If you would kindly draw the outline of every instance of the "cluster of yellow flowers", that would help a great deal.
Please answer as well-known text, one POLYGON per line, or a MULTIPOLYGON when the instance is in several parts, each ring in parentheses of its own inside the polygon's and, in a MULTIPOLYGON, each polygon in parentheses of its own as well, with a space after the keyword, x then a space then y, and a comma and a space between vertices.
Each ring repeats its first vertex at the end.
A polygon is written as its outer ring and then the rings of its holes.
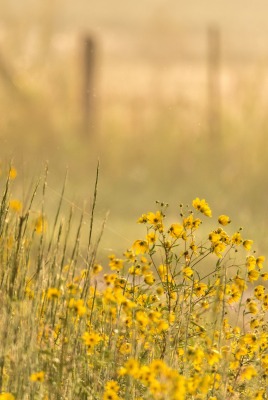
MULTIPOLYGON (((208 234, 207 239, 197 242, 196 231, 203 221, 192 211, 186 216, 181 208, 180 216, 181 220, 166 227, 164 225, 165 216, 163 210, 142 215, 137 221, 147 225, 147 237, 135 241, 131 249, 125 253, 125 260, 120 260, 120 267, 114 275, 113 288, 109 288, 110 300, 112 292, 115 296, 110 304, 111 309, 119 304, 122 311, 121 318, 126 323, 125 343, 132 342, 132 348, 125 351, 126 361, 118 371, 121 392, 126 396, 131 388, 125 384, 130 380, 133 393, 146 394, 144 398, 165 399, 227 399, 237 395, 242 399, 265 399, 268 373, 268 338, 266 316, 268 305, 268 296, 264 285, 252 286, 257 279, 267 280, 267 272, 261 273, 265 257, 249 254, 254 241, 242 238, 240 230, 228 235, 221 227, 231 224, 229 216, 221 215, 218 219, 219 227, 208 234), (121 279, 123 286, 118 286, 115 282, 121 279), (239 245, 246 253, 239 254, 239 245), (141 348, 147 356, 142 355, 141 348)), ((204 199, 196 198, 193 202, 194 209, 208 217, 212 215, 210 207, 204 199)), ((118 391, 111 397, 107 397, 109 391, 104 393, 104 398, 119 398, 118 391)), ((118 317, 118 312, 114 311, 114 318, 118 317)))
MULTIPOLYGON (((5 313, 1 314, 4 336, 0 357, 2 368, 0 372, 0 400, 11 400, 32 397, 44 400, 61 398, 111 400, 183 400, 198 399, 215 400, 236 398, 243 399, 265 399, 268 380, 268 332, 267 325, 268 293, 265 285, 268 275, 264 267, 265 257, 254 252, 252 240, 244 239, 240 229, 228 232, 231 221, 227 215, 220 215, 213 230, 209 229, 205 236, 200 233, 204 217, 212 217, 211 209, 205 199, 195 198, 191 207, 179 206, 175 222, 167 223, 167 205, 161 203, 158 210, 144 214, 137 221, 145 226, 144 237, 136 240, 121 256, 111 254, 106 265, 99 264, 93 255, 79 258, 79 235, 67 260, 66 251, 69 233, 63 234, 63 226, 59 225, 55 243, 48 236, 48 222, 41 214, 29 224, 22 203, 17 199, 9 200, 7 208, 10 215, 4 216, 11 226, 2 230, 0 259, 2 267, 0 273, 5 313), (14 373, 14 359, 18 366, 14 373), (21 229, 23 222, 28 225, 21 229)), ((14 179, 17 175, 11 170, 9 179, 14 179)))
MULTIPOLYGON (((197 242, 196 233, 202 221, 193 211, 185 216, 181 206, 180 215, 181 220, 166 227, 164 225, 165 216, 163 210, 143 214, 137 221, 147 225, 147 237, 134 241, 132 248, 124 253, 125 259, 117 259, 113 254, 110 264, 112 274, 105 275, 106 289, 102 292, 105 308, 116 322, 125 322, 125 329, 121 328, 119 354, 125 354, 126 361, 118 370, 117 390, 107 387, 104 393, 104 399, 120 399, 119 392, 123 397, 134 398, 132 393, 139 393, 139 398, 170 399, 186 399, 190 398, 207 399, 227 399, 237 395, 245 399, 265 399, 266 380, 268 376, 267 364, 268 336, 265 317, 268 301, 265 285, 259 285, 249 291, 249 286, 258 279, 267 280, 267 273, 260 273, 263 267, 264 257, 247 254, 251 249, 253 242, 247 239, 243 239, 239 230, 229 235, 222 227, 231 224, 229 216, 221 215, 218 219, 219 227, 208 234, 207 239, 197 242), (246 253, 238 257, 238 249, 241 244, 246 253), (126 384, 130 378, 131 386, 126 384)), ((212 213, 210 207, 204 199, 195 198, 192 205, 198 213, 211 217, 212 213)))

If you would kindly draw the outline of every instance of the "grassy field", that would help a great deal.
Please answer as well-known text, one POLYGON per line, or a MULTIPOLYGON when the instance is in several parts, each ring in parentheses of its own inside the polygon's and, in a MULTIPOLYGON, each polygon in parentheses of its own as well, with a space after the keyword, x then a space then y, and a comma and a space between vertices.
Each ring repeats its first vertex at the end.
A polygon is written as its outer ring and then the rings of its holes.
POLYGON ((113 2, 81 0, 75 4, 69 0, 16 2, 1 0, 0 5, 0 189, 0 321, 0 400, 121 400, 267 399, 268 358, 267 315, 267 213, 267 165, 266 154, 268 146, 267 91, 268 78, 267 7, 265 0, 253 2, 175 1, 145 0, 141 3, 119 0, 113 2), (220 90, 219 129, 212 134, 209 123, 208 74, 208 29, 211 25, 219 29, 221 41, 219 86, 220 90), (93 103, 88 132, 84 128, 82 99, 83 85, 82 40, 87 33, 96 43, 94 81, 90 95, 93 103))
POLYGON ((174 220, 167 204, 157 203, 153 211, 141 214, 138 221, 144 233, 122 252, 113 252, 100 263, 98 253, 102 232, 95 218, 98 183, 98 168, 90 207, 79 210, 79 218, 74 217, 77 210, 72 203, 66 208, 66 187, 63 183, 53 218, 47 215, 48 169, 33 186, 23 200, 14 196, 18 180, 18 171, 11 165, 7 175, 0 178, 3 189, 0 208, 1 249, 0 253, 1 335, 0 358, 0 400, 26 399, 131 400, 245 399, 266 399, 268 367, 267 350, 268 346, 267 323, 268 298, 265 285, 268 275, 264 256, 257 252, 252 240, 245 238, 243 230, 232 227, 232 220, 225 214, 212 218, 212 211, 205 199, 195 198, 189 206, 177 205, 174 220))

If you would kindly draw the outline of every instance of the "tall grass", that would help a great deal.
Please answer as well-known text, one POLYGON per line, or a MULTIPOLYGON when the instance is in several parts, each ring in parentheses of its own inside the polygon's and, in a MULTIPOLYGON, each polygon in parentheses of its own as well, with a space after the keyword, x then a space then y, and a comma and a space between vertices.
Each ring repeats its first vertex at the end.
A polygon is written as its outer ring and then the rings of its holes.
POLYGON ((265 285, 268 275, 264 266, 265 257, 255 253, 252 240, 243 237, 243 230, 234 228, 229 217, 223 214, 206 226, 206 220, 212 217, 211 208, 205 200, 196 198, 191 207, 179 205, 175 220, 170 219, 168 205, 158 202, 154 211, 141 215, 137 221, 145 226, 143 238, 133 240, 133 245, 121 256, 113 253, 101 266, 97 253, 103 229, 96 236, 94 216, 97 198, 98 169, 93 194, 90 214, 82 210, 79 221, 75 223, 73 206, 68 213, 62 209, 66 186, 64 182, 54 218, 46 216, 47 169, 24 204, 12 195, 16 181, 16 170, 11 167, 6 182, 2 181, 2 197, 0 211, 0 230, 1 246, 0 257, 1 321, 0 362, 0 399, 101 399, 105 400, 128 399, 266 399, 268 368, 268 345, 267 322, 268 296, 265 285), (42 198, 35 204, 39 192, 42 198))
MULTIPOLYGON (((81 230, 85 222, 83 211, 77 226, 73 227, 73 210, 71 206, 68 215, 61 215, 62 201, 65 189, 64 183, 54 220, 49 226, 45 213, 45 204, 47 177, 47 172, 42 180, 38 181, 28 202, 24 205, 18 200, 11 197, 13 174, 11 169, 4 188, 1 205, 0 229, 1 233, 1 299, 3 306, 1 310, 2 329, 1 334, 1 375, 0 386, 2 390, 16 394, 16 398, 36 398, 36 387, 30 385, 29 374, 51 367, 50 377, 46 374, 51 389, 55 394, 55 398, 62 398, 64 382, 68 381, 71 375, 79 373, 75 364, 81 355, 75 354, 76 345, 80 348, 80 331, 86 330, 86 321, 82 319, 76 327, 75 314, 71 309, 83 303, 89 296, 91 276, 90 272, 95 261, 96 251, 99 238, 92 244, 93 216, 96 199, 96 185, 92 205, 92 214, 89 223, 88 241, 86 250, 82 256, 80 249, 81 230), (38 189, 41 190, 41 208, 37 211, 34 200, 38 189), (73 307, 64 308, 71 298, 74 302, 73 307), (67 295, 64 301, 62 295, 67 284, 67 295), (55 344, 50 347, 51 339, 55 344), (75 293, 79 297, 74 301, 75 293), (68 334, 72 336, 71 342, 68 334)), ((66 388, 68 396, 73 396, 81 391, 77 378, 69 381, 73 389, 66 388)), ((85 370, 87 362, 82 367, 81 373, 85 370)), ((41 396, 44 391, 41 391, 37 396, 41 396)))

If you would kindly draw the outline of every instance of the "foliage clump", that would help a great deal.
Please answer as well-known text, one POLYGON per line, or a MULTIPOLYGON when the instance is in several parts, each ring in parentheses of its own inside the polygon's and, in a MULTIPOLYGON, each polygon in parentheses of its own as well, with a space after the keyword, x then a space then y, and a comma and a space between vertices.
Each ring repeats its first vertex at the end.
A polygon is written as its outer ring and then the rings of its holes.
POLYGON ((0 380, 0 400, 9 399, 101 399, 105 400, 130 399, 182 400, 193 399, 266 399, 268 368, 268 334, 267 323, 268 295, 265 284, 268 274, 263 267, 265 258, 252 251, 253 241, 243 238, 241 229, 232 230, 230 217, 220 214, 212 230, 203 228, 203 219, 212 218, 212 212, 206 200, 196 198, 190 207, 178 206, 177 215, 174 221, 168 222, 168 206, 157 202, 157 210, 142 215, 137 221, 145 226, 144 236, 134 241, 132 246, 122 256, 110 255, 106 265, 98 263, 96 255, 101 233, 93 244, 92 236, 97 187, 96 182, 87 235, 87 244, 84 250, 81 245, 83 223, 87 213, 83 212, 77 226, 73 230, 73 207, 66 218, 60 215, 65 192, 63 188, 55 217, 52 223, 45 215, 46 176, 43 184, 41 210, 35 210, 36 187, 26 205, 12 197, 12 182, 17 176, 13 167, 4 186, 0 210, 0 293, 1 297, 0 380))

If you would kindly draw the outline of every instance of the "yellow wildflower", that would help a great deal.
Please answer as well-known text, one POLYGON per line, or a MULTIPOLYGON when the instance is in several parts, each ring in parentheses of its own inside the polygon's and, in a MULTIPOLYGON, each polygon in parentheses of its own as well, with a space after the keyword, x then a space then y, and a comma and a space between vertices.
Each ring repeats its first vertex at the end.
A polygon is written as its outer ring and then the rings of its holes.
POLYGON ((145 274, 144 281, 145 283, 150 286, 153 285, 156 279, 154 278, 153 274, 147 274, 146 276, 145 274))
POLYGON ((261 400, 265 399, 265 393, 266 393, 265 389, 262 388, 260 389, 256 392, 255 391, 253 399, 256 400, 261 400))
POLYGON ((27 285, 24 292, 26 297, 29 299, 33 299, 34 297, 34 292, 30 287, 30 285, 27 285))
POLYGON ((182 268, 182 272, 184 277, 191 278, 189 277, 193 276, 193 270, 188 266, 186 266, 182 268))
POLYGON ((205 295, 208 288, 207 284, 206 284, 202 282, 195 282, 194 287, 194 292, 199 298, 199 296, 203 296, 205 295))
POLYGON ((265 288, 263 285, 259 285, 255 287, 254 290, 254 295, 257 299, 261 300, 264 296, 265 288))
POLYGON ((218 233, 214 231, 210 233, 208 239, 209 237, 209 239, 212 243, 216 243, 220 241, 221 239, 221 235, 218 233))
POLYGON ((135 257, 134 253, 133 253, 132 249, 128 249, 122 254, 129 260, 134 261, 135 257))
POLYGON ((122 277, 118 277, 117 279, 116 277, 114 284, 115 288, 125 288, 125 287, 127 283, 126 279, 122 277))
POLYGON ((252 318, 250 322, 250 328, 253 329, 253 330, 258 328, 261 324, 260 320, 256 318, 252 318))
POLYGON ((99 342, 103 340, 103 339, 99 334, 92 331, 93 332, 84 332, 83 336, 82 334, 82 339, 85 345, 87 346, 89 354, 93 351, 95 346, 98 345, 99 342))
POLYGON ((40 371, 40 372, 33 373, 30 377, 30 380, 34 382, 43 382, 45 377, 45 375, 44 371, 40 371))
POLYGON ((147 264, 148 262, 147 258, 145 256, 141 256, 140 258, 140 262, 144 264, 147 264))
POLYGON ((73 282, 71 282, 66 285, 69 293, 73 295, 74 295, 80 292, 82 290, 79 287, 79 285, 73 282))
POLYGON ((192 203, 193 207, 205 215, 209 217, 213 216, 210 208, 208 204, 205 200, 205 199, 200 200, 200 198, 196 197, 198 198, 194 199, 192 203))
POLYGON ((168 322, 166 320, 162 319, 157 323, 157 331, 160 332, 167 330, 168 330, 169 326, 168 322))
POLYGON ((126 342, 127 343, 124 343, 120 346, 119 351, 121 354, 125 355, 131 353, 132 347, 130 343, 126 342))
POLYGON ((261 357, 261 363, 263 368, 268 368, 268 354, 262 354, 261 357))
POLYGON ((195 255, 198 255, 198 248, 196 244, 194 243, 196 242, 192 242, 189 247, 190 247, 190 248, 195 255))
POLYGON ((225 243, 221 242, 217 242, 212 246, 212 250, 220 259, 222 256, 221 252, 222 253, 225 249, 226 247, 225 243))
POLYGON ((257 256, 256 263, 259 269, 262 269, 263 267, 263 263, 265 260, 265 256, 259 256, 258 258, 257 256))
POLYGON ((156 233, 154 232, 150 232, 150 233, 146 235, 147 242, 150 244, 154 244, 156 241, 156 233))
POLYGON ((257 336, 255 334, 251 333, 248 333, 241 338, 241 342, 246 343, 244 344, 255 345, 257 342, 257 336))
POLYGON ((110 269, 113 270, 118 271, 122 269, 123 267, 123 265, 124 261, 122 259, 114 258, 109 262, 110 269))
POLYGON ((234 281, 236 285, 239 289, 241 292, 245 290, 247 287, 245 280, 237 275, 234 279, 234 281))
POLYGON ((213 365, 219 362, 221 358, 221 355, 218 350, 212 348, 207 351, 206 358, 208 362, 208 364, 212 366, 213 365))
POLYGON ((232 284, 230 288, 229 299, 228 298, 228 303, 231 304, 235 302, 239 301, 239 300, 241 296, 241 292, 238 286, 234 284, 232 284))
POLYGON ((203 300, 201 303, 201 307, 204 309, 209 309, 210 305, 208 301, 207 300, 203 300))
POLYGON ((134 265, 130 267, 128 271, 129 274, 134 275, 141 275, 142 273, 141 266, 139 265, 134 265))
MULTIPOLYGON (((201 393, 206 394, 207 394, 208 391, 211 385, 211 383, 214 379, 214 383, 216 389, 218 385, 217 381, 219 378, 218 374, 215 375, 213 379, 212 376, 208 374, 207 374, 203 376, 198 385, 198 391, 199 389, 201 393)), ((210 396, 208 400, 212 398, 213 400, 215 399, 217 400, 214 396, 210 396)))
POLYGON ((239 362, 238 360, 234 360, 230 362, 229 367, 231 371, 235 371, 239 369, 239 362))
POLYGON ((109 380, 111 381, 107 381, 105 385, 105 390, 112 390, 116 392, 118 392, 120 388, 118 382, 113 380, 109 380))
POLYGON ((194 219, 192 214, 188 215, 190 216, 184 218, 183 221, 183 227, 186 229, 191 229, 193 225, 193 221, 194 219))
POLYGON ((75 300, 74 298, 71 298, 68 305, 70 309, 73 309, 79 317, 85 314, 86 312, 86 308, 82 299, 75 300))
POLYGON ((237 348, 235 352, 235 356, 236 360, 240 360, 240 359, 248 354, 248 349, 246 345, 244 344, 240 344, 237 348))
POLYGON ((254 269, 255 269, 256 264, 256 260, 254 256, 250 255, 252 256, 248 256, 246 260, 246 266, 248 271, 250 271, 254 269))
POLYGON ((127 374, 136 378, 139 376, 140 368, 139 362, 135 359, 131 358, 129 358, 125 364, 124 366, 124 370, 119 370, 119 375, 123 375, 127 374))
POLYGON ((147 240, 137 240, 133 243, 132 248, 136 255, 137 254, 143 254, 147 252, 149 248, 147 240))
POLYGON ((144 276, 148 274, 148 273, 152 273, 150 266, 147 264, 145 264, 141 266, 141 274, 144 276))
POLYGON ((15 400, 15 398, 12 394, 7 392, 4 392, 0 394, 0 400, 15 400))
POLYGON ((163 276, 167 275, 168 271, 168 269, 166 265, 162 264, 158 266, 158 271, 161 277, 165 277, 163 276))
POLYGON ((246 306, 249 312, 249 313, 254 314, 254 315, 258 313, 259 310, 258 309, 256 302, 250 299, 248 299, 246 303, 246 306))
POLYGON ((233 328, 233 334, 237 337, 241 336, 240 335, 241 330, 240 327, 237 326, 233 328))
POLYGON ((138 324, 141 329, 145 329, 149 322, 149 319, 145 312, 141 311, 137 311, 135 317, 136 320, 138 324))
POLYGON ((140 223, 147 223, 147 215, 146 214, 142 214, 141 218, 140 216, 137 222, 140 223))
POLYGON ((194 229, 198 229, 199 225, 203 222, 198 218, 197 218, 193 220, 192 227, 194 229))
POLYGON ((229 217, 229 216, 224 215, 220 215, 218 218, 218 222, 222 225, 225 226, 229 224, 230 222, 231 224, 231 221, 229 217))
POLYGON ((153 322, 158 322, 160 317, 161 317, 161 313, 157 311, 150 311, 148 314, 149 319, 153 322))
POLYGON ((155 226, 161 225, 162 223, 163 216, 161 212, 159 211, 155 212, 157 213, 149 212, 146 217, 147 218, 147 222, 155 226))
POLYGON ((45 233, 47 229, 47 222, 44 216, 42 215, 40 215, 35 221, 34 225, 35 229, 35 230, 38 234, 45 233))
POLYGON ((119 400, 119 396, 118 395, 114 390, 110 389, 109 389, 105 391, 103 395, 103 400, 119 400))
POLYGON ((187 354, 188 359, 196 363, 202 363, 204 359, 205 354, 204 353, 203 349, 201 347, 197 347, 189 346, 188 345, 187 354))
POLYGON ((243 243, 244 248, 249 251, 251 249, 253 242, 252 240, 244 240, 243 243))
POLYGON ((50 288, 47 291, 47 299, 58 299, 60 296, 60 290, 57 288, 52 288, 54 287, 50 288))
POLYGON ((250 380, 257 375, 257 372, 255 368, 253 367, 255 366, 250 365, 246 367, 245 367, 242 372, 241 374, 241 378, 243 381, 246 380, 250 380))
POLYGON ((103 267, 99 264, 94 264, 92 270, 93 275, 96 275, 103 270, 103 267))
POLYGON ((242 238, 240 232, 237 232, 233 234, 231 238, 232 245, 233 244, 237 246, 241 244, 242 242, 242 238))
POLYGON ((252 282, 258 280, 259 276, 259 271, 255 270, 250 270, 248 273, 248 278, 250 282, 252 282))
POLYGON ((156 291, 159 296, 163 295, 164 291, 164 290, 163 286, 158 286, 156 290, 156 291))
POLYGON ((268 310, 268 294, 264 295, 262 301, 263 299, 263 308, 264 310, 268 310))
POLYGON ((169 229, 168 232, 173 238, 178 238, 182 237, 184 230, 183 226, 179 224, 172 224, 169 229))
POLYGON ((203 222, 198 218, 194 219, 192 214, 183 219, 183 227, 186 229, 198 229, 199 225, 203 222))
POLYGON ((155 379, 154 378, 150 381, 149 385, 149 389, 151 393, 154 397, 154 399, 156 395, 158 398, 159 393, 163 393, 163 389, 165 386, 155 379))
POLYGON ((263 273, 262 272, 261 277, 264 281, 268 280, 268 273, 263 273))
POLYGON ((17 212, 21 211, 22 207, 22 203, 18 200, 17 199, 13 199, 11 200, 10 200, 9 204, 9 208, 14 211, 17 212))
POLYGON ((11 167, 9 171, 9 177, 12 181, 13 180, 15 179, 17 175, 17 171, 16 168, 12 167, 11 167))
POLYGON ((216 231, 220 234, 221 238, 220 240, 226 244, 229 245, 230 243, 230 237, 228 235, 223 229, 220 228, 216 231))

